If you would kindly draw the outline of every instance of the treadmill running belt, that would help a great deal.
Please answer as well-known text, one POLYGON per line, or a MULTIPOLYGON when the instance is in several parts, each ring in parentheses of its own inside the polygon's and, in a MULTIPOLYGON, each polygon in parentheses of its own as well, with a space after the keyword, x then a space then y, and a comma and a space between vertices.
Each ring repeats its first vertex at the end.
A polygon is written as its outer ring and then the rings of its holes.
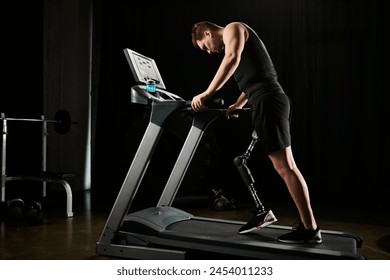
POLYGON ((306 248, 312 248, 324 250, 343 251, 354 253, 356 253, 356 242, 354 239, 330 234, 322 234, 323 240, 322 244, 285 244, 277 241, 277 237, 293 229, 286 230, 286 227, 279 227, 271 226, 257 230, 247 234, 238 234, 238 231, 241 225, 226 223, 218 223, 193 219, 181 222, 170 225, 166 230, 170 232, 177 232, 184 235, 186 233, 191 235, 206 236, 215 236, 219 239, 225 239, 230 241, 245 242, 252 244, 258 242, 266 242, 268 243, 291 247, 306 248))
POLYGON ((292 227, 277 226, 273 225, 247 234, 239 235, 238 230, 243 223, 233 221, 217 220, 214 219, 210 220, 198 217, 193 217, 191 219, 170 224, 166 229, 159 232, 150 233, 142 232, 131 232, 128 227, 122 234, 127 235, 126 239, 131 240, 135 238, 144 240, 144 242, 154 247, 159 246, 180 249, 202 251, 205 258, 209 258, 208 253, 216 253, 229 255, 234 255, 238 258, 275 259, 362 259, 356 252, 356 240, 348 236, 340 235, 340 233, 328 231, 323 231, 323 244, 285 244, 277 241, 278 236, 292 230, 292 227))

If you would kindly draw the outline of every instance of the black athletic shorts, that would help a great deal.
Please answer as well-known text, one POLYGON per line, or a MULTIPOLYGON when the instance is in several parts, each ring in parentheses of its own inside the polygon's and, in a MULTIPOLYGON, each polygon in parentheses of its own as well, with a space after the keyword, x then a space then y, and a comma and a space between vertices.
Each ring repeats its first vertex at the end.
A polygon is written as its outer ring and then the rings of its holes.
POLYGON ((261 98, 254 98, 250 100, 251 114, 251 118, 252 124, 264 149, 267 154, 284 149, 291 145, 290 125, 292 109, 291 106, 291 102, 288 96, 284 93, 270 93, 265 96, 261 96, 261 98))

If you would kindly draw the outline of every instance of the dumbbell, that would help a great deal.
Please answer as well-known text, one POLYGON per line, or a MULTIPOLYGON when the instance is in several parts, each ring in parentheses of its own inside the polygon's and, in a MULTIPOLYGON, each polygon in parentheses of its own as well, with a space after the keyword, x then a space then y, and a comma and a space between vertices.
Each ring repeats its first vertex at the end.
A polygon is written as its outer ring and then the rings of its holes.
POLYGON ((234 200, 235 199, 231 199, 230 201, 225 197, 222 195, 223 191, 222 189, 217 190, 213 189, 212 188, 213 196, 213 204, 215 209, 219 211, 230 209, 235 209, 234 200))
POLYGON ((22 221, 24 217, 24 201, 19 198, 15 198, 17 199, 12 199, 7 201, 6 206, 6 221, 9 223, 18 223, 22 221))
POLYGON ((38 201, 32 201, 29 205, 26 210, 26 218, 29 224, 34 225, 42 224, 44 219, 44 215, 42 210, 42 206, 40 202, 38 201))

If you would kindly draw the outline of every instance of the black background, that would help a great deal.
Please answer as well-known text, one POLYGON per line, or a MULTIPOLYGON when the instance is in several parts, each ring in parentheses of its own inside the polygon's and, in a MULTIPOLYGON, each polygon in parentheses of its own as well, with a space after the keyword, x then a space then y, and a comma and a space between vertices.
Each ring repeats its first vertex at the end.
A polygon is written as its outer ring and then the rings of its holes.
MULTIPOLYGON (((188 99, 206 89, 222 57, 199 52, 191 46, 190 32, 193 22, 209 20, 221 25, 234 21, 242 21, 254 28, 267 47, 278 73, 280 82, 293 103, 292 145, 296 162, 307 180, 313 200, 320 202, 370 205, 387 203, 389 198, 390 154, 388 148, 389 138, 389 61, 386 37, 389 33, 387 12, 389 7, 387 1, 374 0, 340 1, 333 0, 223 1, 101 1, 94 1, 94 65, 96 90, 94 112, 96 116, 92 171, 92 190, 97 194, 102 194, 111 202, 117 194, 148 121, 147 112, 143 106, 131 104, 129 92, 134 81, 123 52, 123 48, 129 48, 155 59, 168 90, 188 99)), ((25 5, 12 4, 7 10, 13 16, 3 27, 4 58, 7 62, 0 105, 3 112, 20 116, 40 115, 42 111, 42 33, 43 1, 26 1, 25 5), (31 56, 22 56, 27 47, 31 56)), ((208 194, 211 188, 224 188, 229 196, 246 199, 247 191, 240 181, 232 163, 233 158, 244 151, 249 143, 251 130, 247 117, 232 121, 218 120, 209 128, 180 191, 189 194, 208 194)), ((190 121, 186 115, 171 121, 153 162, 145 187, 149 197, 157 196, 181 145, 190 121)), ((266 200, 290 200, 286 189, 275 174, 268 160, 258 146, 250 162, 252 171, 266 200)), ((235 100, 239 92, 234 82, 230 80, 220 93, 228 105, 235 100)), ((27 167, 35 164, 27 161, 27 167)))

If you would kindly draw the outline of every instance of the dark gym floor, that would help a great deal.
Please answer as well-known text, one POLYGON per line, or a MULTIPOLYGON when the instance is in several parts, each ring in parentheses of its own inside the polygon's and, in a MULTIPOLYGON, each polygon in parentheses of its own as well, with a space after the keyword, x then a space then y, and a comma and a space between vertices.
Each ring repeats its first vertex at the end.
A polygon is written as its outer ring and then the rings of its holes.
MULTIPOLYGON (((73 210, 75 214, 73 218, 64 218, 65 202, 63 193, 57 192, 48 195, 43 224, 39 225, 31 225, 24 221, 17 224, 11 224, 1 221, 0 232, 0 259, 15 260, 54 260, 80 260, 84 259, 95 260, 104 260, 109 258, 95 254, 95 245, 98 240, 109 213, 111 207, 92 207, 90 191, 85 192, 74 192, 73 197, 73 210)), ((317 219, 323 229, 350 232, 364 237, 363 247, 357 251, 367 260, 390 260, 390 224, 388 206, 384 210, 384 206, 372 206, 362 211, 348 207, 338 207, 337 213, 316 213, 317 219)), ((250 217, 250 212, 244 208, 233 210, 218 211, 206 207, 201 209, 189 209, 185 210, 199 216, 214 217, 245 221, 250 217)), ((296 216, 290 208, 282 205, 273 205, 273 210, 279 220, 277 224, 291 226, 296 223, 296 216)))

